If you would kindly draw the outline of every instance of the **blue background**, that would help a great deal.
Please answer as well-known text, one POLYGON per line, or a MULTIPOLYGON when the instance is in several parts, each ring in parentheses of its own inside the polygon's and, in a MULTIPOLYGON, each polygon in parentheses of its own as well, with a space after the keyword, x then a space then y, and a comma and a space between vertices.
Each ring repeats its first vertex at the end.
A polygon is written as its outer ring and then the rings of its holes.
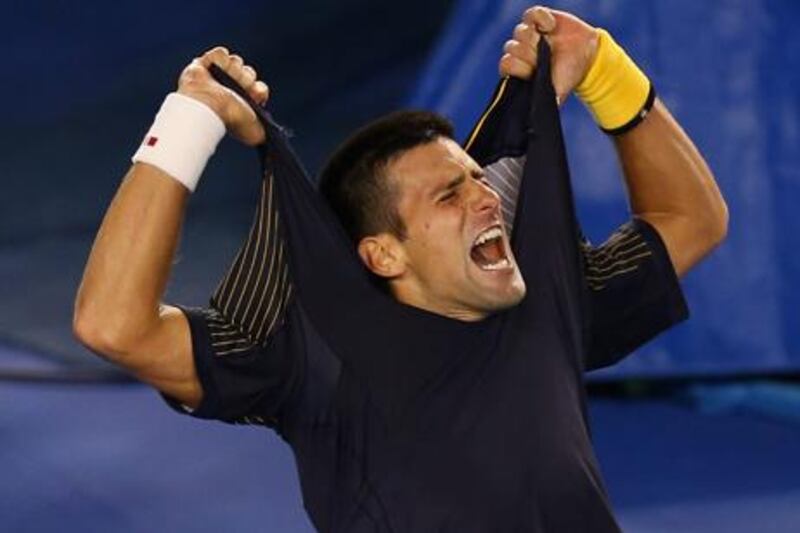
MULTIPOLYGON (((715 173, 730 210, 729 238, 711 257, 688 275, 684 285, 692 313, 690 321, 645 347, 606 375, 697 375, 763 372, 800 368, 800 220, 796 214, 800 195, 800 54, 800 4, 790 1, 735 1, 701 2, 673 0, 639 2, 570 0, 553 3, 561 9, 575 13, 592 24, 608 29, 652 79, 660 96, 700 148, 715 173)), ((415 106, 437 109, 454 119, 462 136, 469 130, 494 84, 498 53, 528 3, 523 1, 461 0, 456 9, 410 101, 415 106)), ((574 185, 584 230, 597 243, 629 216, 614 150, 592 123, 583 107, 573 97, 564 108, 563 117, 574 185)))
MULTIPOLYGON (((34 349, 73 366, 92 368, 104 365, 70 338, 71 304, 93 236, 130 158, 165 93, 171 90, 184 63, 210 45, 223 42, 246 57, 271 85, 273 112, 295 131, 299 150, 313 171, 337 142, 358 124, 403 105, 436 109, 451 117, 463 135, 483 108, 495 82, 498 52, 526 6, 525 2, 476 0, 383 3, 349 0, 334 3, 230 2, 205 0, 194 2, 13 2, 0 37, 5 56, 1 88, 3 127, 0 139, 0 340, 34 349)), ((729 239, 684 281, 693 317, 605 375, 674 376, 788 371, 800 369, 800 256, 796 207, 800 198, 800 111, 797 88, 800 84, 800 5, 790 1, 571 1, 553 3, 609 30, 653 79, 661 96, 704 153, 715 173, 731 210, 729 239)), ((233 254, 249 223, 257 182, 257 165, 252 152, 225 140, 193 199, 168 300, 202 305, 233 254)), ((597 243, 628 216, 615 154, 580 104, 571 97, 562 113, 584 231, 597 243)))
MULTIPOLYGON (((3 52, 0 100, 0 375, 92 378, 109 367, 72 340, 70 325, 74 294, 100 219, 158 106, 189 58, 220 42, 245 56, 272 86, 272 111, 295 130, 298 149, 311 169, 356 125, 403 105, 429 106, 449 114, 463 135, 482 108, 494 84, 498 51, 524 8, 521 2, 446 0, 296 2, 237 0, 78 2, 4 2, 0 24, 0 48, 3 52)), ((798 319, 800 257, 795 206, 800 204, 798 92, 800 77, 800 3, 786 0, 597 0, 554 3, 610 30, 652 77, 663 98, 710 161, 731 208, 730 236, 720 249, 685 280, 693 318, 640 351, 607 376, 671 376, 795 372, 800 366, 798 319)), ((1 382, 0 391, 0 530, 17 532, 312 531, 302 507, 296 471, 289 448, 273 432, 190 420, 172 413, 152 390, 142 386, 1 382)), ((798 387, 746 382, 697 386, 692 382, 656 397, 590 398, 593 439, 615 511, 625 531, 632 533, 798 532, 800 403, 798 387)), ((247 231, 258 186, 258 165, 251 151, 224 140, 191 201, 168 301, 203 304, 247 231)), ((586 231, 597 242, 628 215, 612 149, 572 98, 564 107, 564 121, 580 210, 586 231)), ((625 388, 633 393, 662 388, 649 384, 625 388)))

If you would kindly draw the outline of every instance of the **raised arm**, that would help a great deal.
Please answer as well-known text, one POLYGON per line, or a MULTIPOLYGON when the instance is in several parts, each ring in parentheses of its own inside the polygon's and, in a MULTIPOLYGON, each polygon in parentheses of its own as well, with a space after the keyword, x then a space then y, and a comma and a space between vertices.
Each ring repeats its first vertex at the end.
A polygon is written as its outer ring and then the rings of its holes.
POLYGON ((614 142, 622 164, 632 215, 654 226, 664 242, 676 272, 682 276, 723 239, 727 229, 727 208, 707 164, 690 139, 657 98, 648 113, 639 113, 648 100, 649 82, 616 46, 608 35, 567 13, 536 6, 526 11, 511 40, 507 42, 499 65, 501 74, 529 79, 536 66, 536 46, 540 38, 548 39, 553 55, 553 84, 561 102, 575 90, 604 129, 616 131, 614 142))
MULTIPOLYGON (((73 326, 76 336, 92 350, 133 373, 136 377, 190 407, 199 405, 203 394, 193 362, 191 340, 187 319, 179 309, 161 303, 177 244, 189 191, 179 180, 184 177, 172 175, 152 164, 140 162, 133 165, 125 177, 106 214, 93 246, 76 299, 73 326)), ((202 106, 198 113, 210 115, 202 120, 220 120, 229 133, 246 144, 254 146, 264 141, 264 131, 251 108, 237 96, 214 81, 208 71, 210 64, 216 64, 242 85, 257 102, 262 103, 267 100, 267 86, 257 80, 255 71, 225 49, 218 46, 195 60, 181 73, 177 92, 202 106)), ((171 157, 194 158, 194 147, 188 146, 185 154, 171 154, 171 157)))
POLYGON ((664 242, 676 273, 682 276, 716 246, 726 236, 728 219, 727 207, 708 166, 697 149, 660 100, 656 99, 654 106, 644 121, 634 129, 615 138, 615 145, 620 158, 628 191, 629 202, 634 216, 644 220, 656 228, 664 242))

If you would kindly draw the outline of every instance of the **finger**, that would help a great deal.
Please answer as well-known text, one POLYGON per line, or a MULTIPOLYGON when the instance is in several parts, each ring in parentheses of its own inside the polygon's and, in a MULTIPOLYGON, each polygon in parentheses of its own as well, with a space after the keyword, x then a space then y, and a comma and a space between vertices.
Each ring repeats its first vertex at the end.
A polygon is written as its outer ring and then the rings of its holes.
POLYGON ((224 70, 227 69, 230 59, 230 54, 228 49, 222 46, 218 46, 206 52, 199 58, 202 65, 207 68, 211 66, 211 64, 215 64, 224 70))
POLYGON ((519 41, 519 42, 528 44, 535 49, 541 36, 536 30, 534 26, 525 23, 521 23, 516 25, 512 35, 513 39, 519 41))
POLYGON ((225 70, 228 75, 240 86, 245 89, 247 89, 248 76, 246 73, 244 61, 240 55, 236 54, 230 54, 229 61, 227 68, 225 70))
POLYGON ((231 56, 231 62, 228 73, 243 89, 248 90, 257 77, 253 68, 244 64, 244 59, 235 54, 231 56))
POLYGON ((524 22, 535 27, 537 31, 544 34, 553 32, 556 27, 556 18, 550 9, 540 6, 535 6, 525 11, 523 18, 524 22))
POLYGON ((244 65, 244 61, 242 57, 236 54, 231 54, 229 57, 229 62, 227 66, 226 71, 230 76, 238 82, 241 75, 241 70, 244 65))
POLYGON ((249 90, 253 84, 256 80, 256 73, 254 69, 248 65, 242 66, 239 82, 243 89, 249 90))
POLYGON ((251 96, 259 105, 263 105, 268 100, 269 96, 269 88, 264 82, 259 80, 254 83, 250 91, 251 96))
POLYGON ((510 40, 505 43, 503 50, 506 53, 514 57, 535 67, 537 60, 537 49, 528 44, 524 44, 516 40, 510 40))
POLYGON ((509 54, 504 54, 499 63, 499 71, 502 76, 511 76, 526 80, 532 76, 534 69, 532 65, 509 54))

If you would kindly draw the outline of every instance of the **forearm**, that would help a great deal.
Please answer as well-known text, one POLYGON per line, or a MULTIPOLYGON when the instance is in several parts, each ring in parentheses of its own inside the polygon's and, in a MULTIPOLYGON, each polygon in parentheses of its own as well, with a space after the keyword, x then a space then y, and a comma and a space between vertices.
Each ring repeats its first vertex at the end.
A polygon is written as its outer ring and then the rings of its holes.
POLYGON ((622 165, 632 214, 656 226, 664 239, 674 266, 679 275, 683 274, 709 252, 724 236, 727 225, 727 208, 708 165, 693 143, 659 99, 655 104, 645 120, 627 133, 616 137, 614 142, 622 165))
POLYGON ((92 338, 103 353, 109 356, 137 340, 154 326, 159 316, 159 304, 167 282, 178 240, 188 194, 187 189, 158 168, 144 163, 135 163, 128 172, 106 214, 91 251, 77 296, 75 312, 75 329, 81 338, 92 338))
POLYGON ((663 239, 676 272, 682 276, 721 241, 727 229, 727 209, 710 169, 697 149, 660 100, 652 101, 653 89, 647 77, 605 31, 598 29, 599 43, 596 57, 576 91, 603 130, 612 134, 623 169, 633 215, 653 225, 663 239))
POLYGON ((677 273, 683 274, 709 252, 723 239, 727 229, 727 208, 708 166, 690 139, 658 99, 643 119, 651 101, 651 82, 606 31, 590 26, 571 14, 537 6, 525 11, 522 23, 516 26, 511 40, 506 43, 499 65, 501 75, 529 79, 536 66, 538 41, 545 37, 551 48, 553 86, 559 96, 574 91, 587 107, 600 128, 613 135, 624 173, 633 214, 655 226, 664 242, 677 273))

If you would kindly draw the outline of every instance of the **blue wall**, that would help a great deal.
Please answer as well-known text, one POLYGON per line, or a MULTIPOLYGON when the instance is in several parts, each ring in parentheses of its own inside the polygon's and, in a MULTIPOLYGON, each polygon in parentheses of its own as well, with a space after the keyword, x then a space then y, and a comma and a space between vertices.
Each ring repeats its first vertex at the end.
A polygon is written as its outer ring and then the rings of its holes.
MULTIPOLYGON (((448 14, 450 0, 409 0, 401 6, 364 0, 310 1, 135 0, 71 2, 47 0, 35 2, 13 1, 4 5, 0 47, 5 51, 0 88, 0 242, 0 343, 19 344, 73 365, 94 367, 102 363, 71 338, 72 303, 93 236, 137 146, 166 93, 174 89, 179 72, 191 59, 214 44, 225 44, 251 62, 271 87, 270 107, 274 115, 294 130, 297 148, 312 171, 345 135, 364 122, 399 107, 414 84, 417 73, 448 14)), ((258 189, 259 170, 255 152, 227 139, 220 145, 190 203, 184 236, 167 299, 191 305, 204 304, 248 228, 258 189)))
MULTIPOLYGON (((188 59, 213 43, 225 43, 252 61, 271 85, 273 112, 295 131, 299 150, 312 169, 349 130, 369 119, 406 103, 437 109, 453 117, 462 135, 471 125, 495 84, 498 53, 527 3, 516 0, 414 0, 402 4, 344 0, 333 3, 199 0, 189 3, 172 0, 69 3, 53 0, 9 4, 0 43, 6 52, 0 93, 4 127, 0 132, 0 340, 25 344, 83 365, 99 362, 70 338, 72 299, 93 235, 131 155, 163 97, 188 59)), ((730 205, 731 223, 728 241, 684 281, 693 317, 621 365, 614 373, 647 375, 781 371, 800 368, 800 219, 794 214, 800 204, 800 101, 800 4, 787 0, 693 2, 688 0, 570 0, 553 3, 610 30, 652 77, 662 97, 707 157, 730 205)), ((185 241, 170 290, 171 301, 203 303, 248 225, 256 187, 254 155, 231 142, 224 142, 192 200, 185 241)), ((597 242, 626 218, 626 205, 613 150, 573 98, 563 108, 578 205, 588 235, 597 242)))
MULTIPOLYGON (((714 170, 730 209, 731 219, 728 240, 704 263, 688 275, 684 282, 693 317, 613 370, 611 374, 668 375, 774 371, 800 368, 800 221, 800 97, 800 4, 789 0, 699 2, 688 0, 566 0, 553 2, 553 7, 572 12, 593 24, 607 28, 652 78, 662 98, 697 144, 714 170)), ((518 1, 460 0, 410 103, 414 106, 434 108, 452 117, 462 135, 466 134, 494 86, 500 50, 529 2, 518 1)), ((627 217, 625 197, 613 148, 595 127, 582 106, 573 99, 564 108, 563 116, 576 194, 585 231, 597 243, 627 217)))

